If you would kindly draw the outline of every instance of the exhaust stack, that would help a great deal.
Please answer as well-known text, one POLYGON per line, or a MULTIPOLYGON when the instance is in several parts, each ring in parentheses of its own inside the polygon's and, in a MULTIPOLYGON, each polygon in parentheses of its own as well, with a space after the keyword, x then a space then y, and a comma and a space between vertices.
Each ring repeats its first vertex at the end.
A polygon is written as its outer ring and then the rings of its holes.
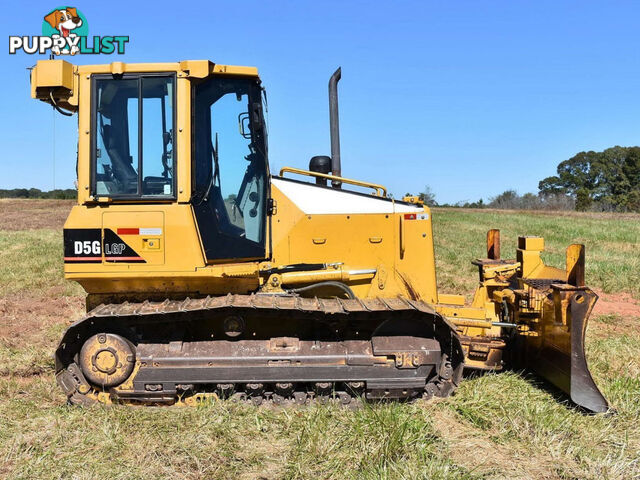
MULTIPOLYGON (((337 90, 337 84, 341 77, 341 67, 338 67, 329 80, 329 102, 330 124, 331 158, 331 171, 332 175, 340 177, 341 173, 340 142, 339 133, 338 95, 337 90)), ((341 182, 333 180, 331 185, 335 188, 341 188, 341 182)))

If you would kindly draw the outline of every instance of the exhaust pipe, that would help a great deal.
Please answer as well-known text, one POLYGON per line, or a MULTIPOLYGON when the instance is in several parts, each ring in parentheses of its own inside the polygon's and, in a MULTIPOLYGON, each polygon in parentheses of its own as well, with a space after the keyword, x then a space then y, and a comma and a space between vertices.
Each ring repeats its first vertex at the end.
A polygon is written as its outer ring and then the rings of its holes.
MULTIPOLYGON (((337 84, 341 77, 341 67, 338 67, 329 80, 329 102, 330 124, 331 158, 331 171, 333 176, 341 176, 341 165, 340 150, 339 127, 338 102, 337 84)), ((331 185, 335 188, 341 188, 341 182, 333 180, 331 185)))

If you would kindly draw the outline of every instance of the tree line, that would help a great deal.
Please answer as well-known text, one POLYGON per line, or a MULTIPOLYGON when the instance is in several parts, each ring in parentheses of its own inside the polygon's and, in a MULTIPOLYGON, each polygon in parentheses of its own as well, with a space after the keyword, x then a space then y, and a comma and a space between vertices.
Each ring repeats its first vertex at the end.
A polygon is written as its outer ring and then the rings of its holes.
MULTIPOLYGON (((640 212, 640 147, 624 147, 616 146, 600 152, 581 152, 569 159, 561 162, 558 166, 556 175, 545 178, 539 182, 537 194, 532 193, 518 194, 514 189, 509 189, 485 202, 481 199, 475 202, 459 202, 455 204, 439 205, 468 208, 484 208, 517 209, 597 211, 622 212, 640 212)), ((438 205, 430 188, 426 187, 424 193, 420 195, 428 205, 438 205)))
POLYGON ((48 191, 43 191, 36 188, 17 188, 15 189, 0 189, 0 198, 21 198, 44 199, 75 199, 77 196, 77 189, 56 189, 48 191))

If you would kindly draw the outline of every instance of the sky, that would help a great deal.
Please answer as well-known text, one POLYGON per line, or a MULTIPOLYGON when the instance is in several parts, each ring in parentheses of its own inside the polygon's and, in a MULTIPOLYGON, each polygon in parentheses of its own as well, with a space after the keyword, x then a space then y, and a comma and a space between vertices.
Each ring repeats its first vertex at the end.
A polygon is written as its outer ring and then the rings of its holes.
MULTIPOLYGON (((76 64, 211 59, 214 63, 257 66, 268 93, 269 153, 272 173, 284 166, 307 168, 310 156, 330 153, 327 81, 337 66, 343 67, 339 93, 343 176, 384 184, 397 197, 431 188, 440 204, 486 199, 512 188, 520 193, 537 192, 538 181, 553 174, 558 163, 581 151, 640 144, 640 36, 637 29, 640 1, 387 1, 259 1, 119 2, 74 2, 88 20, 90 35, 130 35, 125 55, 77 55, 70 60, 76 64)), ((2 77, 0 127, 0 188, 34 187, 44 189, 74 187, 77 117, 54 115, 50 106, 31 99, 27 69, 45 55, 9 54, 7 42, 0 67, 2 77)), ((9 14, 0 15, 0 31, 5 39, 10 35, 40 35, 43 16, 59 4, 33 1, 12 3, 9 14)))

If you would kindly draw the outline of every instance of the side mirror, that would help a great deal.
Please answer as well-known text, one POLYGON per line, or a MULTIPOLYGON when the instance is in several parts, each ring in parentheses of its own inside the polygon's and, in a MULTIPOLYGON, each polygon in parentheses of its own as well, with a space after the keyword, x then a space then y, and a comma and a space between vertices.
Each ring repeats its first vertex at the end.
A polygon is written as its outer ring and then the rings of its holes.
POLYGON ((238 115, 238 121, 240 134, 246 139, 251 139, 251 131, 249 127, 251 125, 254 131, 260 131, 264 126, 262 114, 262 106, 259 102, 255 102, 250 105, 250 112, 243 112, 238 115))
POLYGON ((248 112, 240 113, 238 117, 239 131, 243 138, 247 139, 251 139, 251 132, 249 126, 249 116, 248 112))
POLYGON ((262 106, 260 102, 255 102, 251 104, 251 120, 253 128, 257 130, 261 130, 264 126, 263 121, 262 110, 262 106))

